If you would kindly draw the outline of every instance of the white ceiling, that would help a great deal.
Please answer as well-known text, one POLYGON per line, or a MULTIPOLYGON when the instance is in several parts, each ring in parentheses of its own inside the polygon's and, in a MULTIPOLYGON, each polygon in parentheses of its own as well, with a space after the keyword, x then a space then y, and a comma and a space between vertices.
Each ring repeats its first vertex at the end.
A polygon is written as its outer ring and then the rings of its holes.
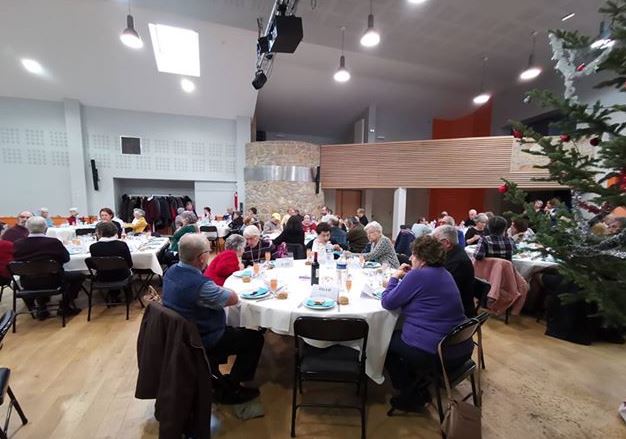
POLYGON ((22 97, 49 100, 76 98, 84 104, 124 109, 233 119, 238 116, 253 116, 257 93, 249 86, 250 66, 256 61, 255 33, 244 30, 156 10, 141 8, 134 13, 136 27, 145 43, 143 49, 135 51, 122 45, 118 37, 126 22, 126 5, 116 1, 92 0, 1 0, 0 5, 0 96, 22 97), (201 52, 201 78, 193 78, 197 88, 193 94, 185 94, 180 88, 180 76, 157 72, 148 30, 148 21, 190 28, 199 32, 201 52), (27 73, 19 62, 19 57, 31 57, 38 60, 46 69, 48 75, 40 77, 27 73))
MULTIPOLYGON (((370 104, 389 109, 418 124, 429 124, 433 116, 455 117, 469 110, 471 97, 479 86, 482 55, 489 56, 487 87, 497 92, 514 86, 519 72, 527 62, 531 31, 539 30, 537 60, 547 68, 546 79, 552 74, 545 30, 558 27, 575 28, 591 34, 597 32, 600 18, 596 12, 603 0, 430 0, 422 5, 411 5, 405 0, 374 0, 375 23, 383 35, 380 46, 371 50, 360 48, 358 40, 365 26, 369 7, 368 0, 317 0, 314 11, 309 0, 300 0, 298 11, 304 22, 304 41, 294 55, 279 55, 269 81, 259 94, 257 108, 258 126, 265 130, 342 137, 353 121, 370 104), (353 79, 347 84, 336 84, 331 77, 338 64, 341 25, 346 25, 346 58, 353 79), (573 10, 577 16, 563 25, 559 18, 573 10)), ((256 95, 250 85, 255 60, 256 16, 267 18, 274 0, 133 0, 135 20, 147 46, 138 54, 121 45, 117 37, 124 24, 126 0, 2 0, 0 9, 0 95, 53 99, 75 97, 88 104, 122 108, 222 117, 253 114, 256 95), (195 95, 182 94, 176 76, 156 73, 147 30, 148 21, 190 27, 200 31, 202 75, 195 95), (30 55, 42 61, 53 73, 47 82, 25 74, 15 59, 21 55, 30 55)))

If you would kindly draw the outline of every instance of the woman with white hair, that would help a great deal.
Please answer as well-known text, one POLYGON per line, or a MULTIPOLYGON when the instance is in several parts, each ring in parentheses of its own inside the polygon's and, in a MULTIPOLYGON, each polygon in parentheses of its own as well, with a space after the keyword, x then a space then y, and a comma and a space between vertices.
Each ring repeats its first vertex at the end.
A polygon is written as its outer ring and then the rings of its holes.
POLYGON ((398 268, 400 264, 393 245, 390 239, 383 235, 383 228, 377 221, 371 221, 364 227, 371 245, 371 251, 360 255, 367 261, 371 261, 381 263, 388 263, 391 268, 398 268))
POLYGON ((221 252, 213 259, 204 272, 204 275, 220 286, 223 286, 225 281, 230 275, 239 270, 244 268, 241 258, 244 252, 246 245, 246 241, 244 237, 237 234, 233 234, 226 239, 225 244, 225 250, 221 252))
POLYGON ((145 218, 145 211, 136 207, 133 211, 134 220, 129 224, 125 224, 125 227, 132 227, 132 232, 137 234, 144 232, 148 225, 148 224, 145 218))
POLYGON ((180 214, 180 219, 182 226, 176 231, 172 237, 169 250, 172 252, 178 252, 178 243, 180 239, 186 234, 191 233, 197 233, 198 229, 196 224, 198 219, 194 213, 190 211, 185 211, 180 214))
POLYGON ((275 246, 268 240, 263 240, 261 237, 261 233, 258 227, 254 225, 249 225, 244 229, 243 234, 246 244, 242 258, 243 266, 250 266, 257 262, 261 262, 265 260, 265 253, 268 252, 271 254, 271 259, 275 259, 275 246))

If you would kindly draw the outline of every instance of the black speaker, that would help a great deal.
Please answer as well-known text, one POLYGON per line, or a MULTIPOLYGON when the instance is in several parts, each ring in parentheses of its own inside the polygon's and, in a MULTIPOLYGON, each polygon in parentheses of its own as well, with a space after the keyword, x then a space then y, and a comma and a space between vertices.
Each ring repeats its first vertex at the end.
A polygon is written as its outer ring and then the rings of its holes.
POLYGON ((94 188, 97 192, 99 189, 99 179, 98 172, 94 158, 90 160, 91 165, 93 184, 94 188))
POLYGON ((319 194, 320 188, 320 166, 317 166, 316 174, 315 178, 316 188, 316 194, 319 194))
POLYGON ((266 131, 262 130, 257 130, 256 133, 256 141, 266 141, 267 139, 266 131))

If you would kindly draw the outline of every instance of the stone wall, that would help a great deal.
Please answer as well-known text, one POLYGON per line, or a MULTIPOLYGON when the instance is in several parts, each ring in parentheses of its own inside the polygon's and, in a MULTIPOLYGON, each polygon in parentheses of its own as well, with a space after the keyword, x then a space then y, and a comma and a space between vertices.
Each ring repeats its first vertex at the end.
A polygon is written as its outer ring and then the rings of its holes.
MULTIPOLYGON (((267 221, 273 212, 278 212, 283 216, 289 207, 299 208, 302 214, 309 213, 319 217, 320 208, 324 205, 323 193, 315 194, 315 182, 274 181, 246 181, 246 207, 257 207, 261 221, 267 221)), ((309 143, 293 141, 269 141, 267 142, 254 142, 246 144, 246 167, 265 166, 293 166, 316 167, 320 165, 320 146, 309 143)))

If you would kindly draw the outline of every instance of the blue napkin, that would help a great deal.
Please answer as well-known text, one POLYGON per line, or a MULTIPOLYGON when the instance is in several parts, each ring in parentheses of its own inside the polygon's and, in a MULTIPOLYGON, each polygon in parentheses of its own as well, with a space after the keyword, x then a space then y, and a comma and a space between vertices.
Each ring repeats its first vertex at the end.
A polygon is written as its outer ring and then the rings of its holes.
POLYGON ((307 306, 316 306, 327 307, 331 307, 334 305, 334 301, 331 299, 326 298, 322 304, 317 304, 315 299, 311 298, 310 298, 306 301, 307 306))
POLYGON ((269 290, 266 286, 261 286, 255 291, 243 293, 242 296, 247 298, 251 298, 260 297, 266 295, 269 290))
POLYGON ((238 271, 234 273, 236 277, 252 276, 252 270, 248 269, 246 269, 244 270, 238 271))

